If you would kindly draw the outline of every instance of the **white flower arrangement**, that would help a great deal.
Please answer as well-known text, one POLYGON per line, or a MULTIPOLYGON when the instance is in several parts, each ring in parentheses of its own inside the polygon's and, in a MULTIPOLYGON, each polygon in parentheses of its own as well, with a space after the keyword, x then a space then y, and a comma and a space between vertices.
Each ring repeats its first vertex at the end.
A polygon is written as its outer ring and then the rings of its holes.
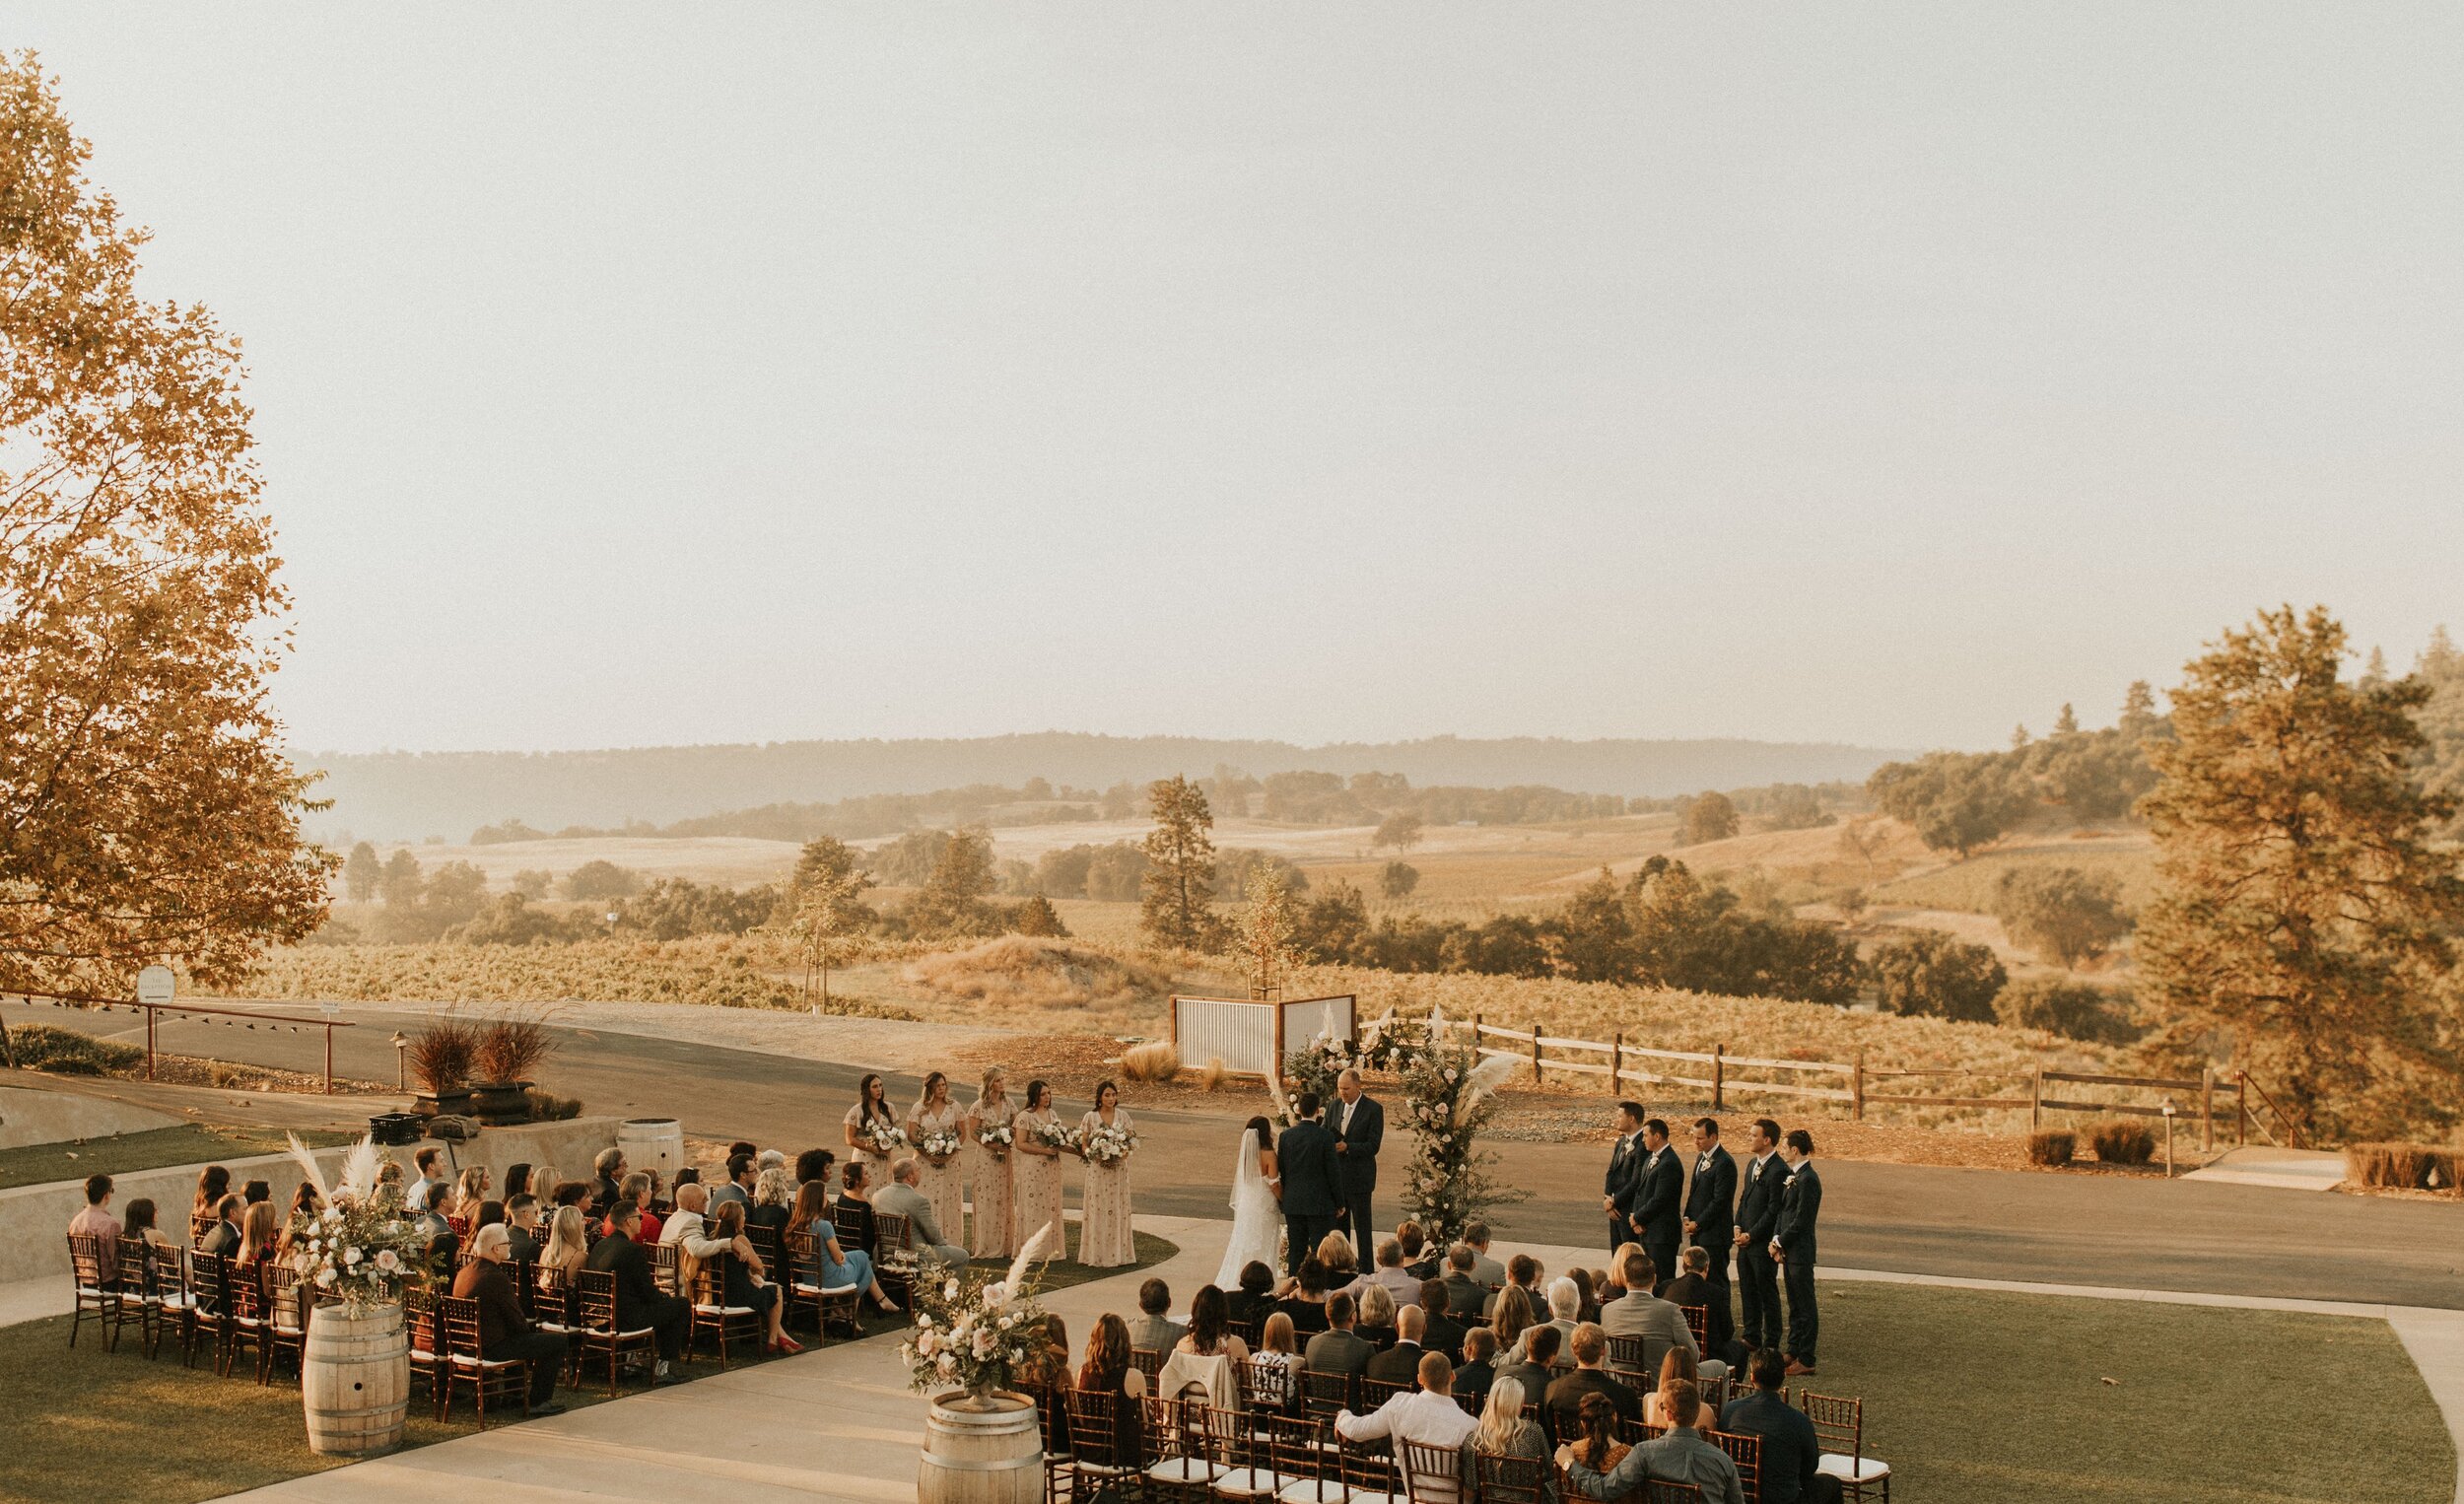
POLYGON ((1046 1146, 1057 1149, 1065 1149, 1074 1146, 1074 1138, 1071 1128, 1057 1119, 1037 1122, 1032 1128, 1038 1142, 1046 1146))
POLYGON ((909 1138, 903 1128, 885 1120, 874 1119, 868 1121, 858 1131, 858 1136, 872 1153, 884 1158, 909 1145, 909 1138))
POLYGON ((963 1145, 963 1138, 955 1129, 945 1128, 925 1131, 917 1145, 920 1152, 939 1163, 957 1154, 963 1145))
POLYGON ((984 1127, 977 1136, 989 1156, 996 1160, 1005 1158, 1009 1148, 1014 1141, 1014 1130, 1008 1124, 1002 1124, 984 1127))
POLYGON ((1079 1146, 1088 1163, 1099 1165, 1112 1165, 1124 1160, 1136 1149, 1140 1141, 1137 1132, 1118 1127, 1098 1124, 1085 1131, 1079 1146))
POLYGON ((415 1220, 405 1214, 399 1187, 376 1184, 380 1158, 371 1137, 365 1137, 346 1157, 342 1182, 329 1192, 313 1155, 292 1134, 290 1151, 325 1205, 295 1213, 290 1220, 291 1264, 306 1284, 337 1299, 354 1318, 400 1300, 406 1284, 418 1278, 423 1236, 415 1220))
POLYGON ((1059 1244, 1059 1225, 1050 1223, 1033 1237, 1002 1278, 989 1281, 974 1272, 917 1289, 915 1319, 900 1346, 901 1359, 909 1367, 912 1388, 921 1391, 953 1386, 979 1396, 1008 1387, 1016 1369, 1032 1356, 1034 1344, 1041 1340, 1045 1313, 1035 1299, 1032 1277, 1034 1265, 1059 1244))

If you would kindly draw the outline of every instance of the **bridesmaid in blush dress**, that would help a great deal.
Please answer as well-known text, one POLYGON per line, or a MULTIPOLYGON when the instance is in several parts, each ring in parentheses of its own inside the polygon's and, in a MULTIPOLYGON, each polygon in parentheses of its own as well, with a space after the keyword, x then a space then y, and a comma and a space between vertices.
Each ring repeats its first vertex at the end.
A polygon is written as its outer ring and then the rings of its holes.
POLYGON ((918 1188, 930 1201, 933 1217, 946 1240, 964 1245, 964 1110, 952 1100, 945 1073, 935 1070, 925 1077, 921 1095, 905 1127, 920 1169, 918 1188), (937 1160, 924 1150, 925 1135, 943 1131, 960 1138, 959 1148, 937 1160))
POLYGON ((1012 1258, 1019 1249, 1010 1214, 1014 1149, 985 1143, 981 1136, 987 1129, 1010 1127, 1017 1107, 1006 1095, 1004 1071, 997 1065, 984 1071, 979 1099, 967 1114, 965 1131, 972 1144, 973 1222, 967 1246, 973 1258, 1012 1258))
MULTIPOLYGON (((1034 1079, 1026 1088, 1024 1108, 1011 1121, 1016 1139, 1011 1158, 1012 1248, 1021 1249, 1049 1224, 1062 1224, 1062 1151, 1039 1139, 1036 1129, 1059 1125, 1048 1083, 1034 1079)), ((1048 1257, 1058 1257, 1065 1250, 1055 1247, 1048 1257)), ((1065 1236, 1065 1223, 1058 1228, 1057 1236, 1065 1236)))
MULTIPOLYGON (((1106 1164, 1087 1158, 1079 1263, 1090 1267, 1113 1267, 1135 1264, 1129 1158, 1125 1157, 1106 1164)), ((1108 1079, 1097 1086, 1096 1107, 1081 1119, 1080 1133, 1091 1133, 1098 1126, 1132 1130, 1134 1126, 1127 1111, 1119 1106, 1119 1088, 1108 1079)))
POLYGON ((853 1161, 865 1167, 867 1183, 877 1188, 888 1183, 891 1159, 873 1149, 864 1135, 871 1126, 898 1128, 896 1112, 888 1105, 884 1080, 878 1073, 866 1073, 859 1082, 857 1103, 845 1117, 845 1135, 853 1161))

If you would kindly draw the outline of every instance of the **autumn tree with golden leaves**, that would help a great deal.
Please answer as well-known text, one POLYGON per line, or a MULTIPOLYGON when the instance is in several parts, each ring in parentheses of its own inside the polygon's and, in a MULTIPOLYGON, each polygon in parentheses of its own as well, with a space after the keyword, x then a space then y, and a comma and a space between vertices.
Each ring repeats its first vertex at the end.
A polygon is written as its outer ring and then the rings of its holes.
POLYGON ((266 946, 305 937, 324 920, 334 859, 300 839, 308 783, 282 756, 266 684, 289 641, 278 621, 287 605, 254 459, 239 346, 202 307, 144 301, 134 285, 144 234, 121 223, 112 200, 86 177, 90 147, 76 136, 32 53, 0 58, 0 989, 124 996, 138 968, 163 960, 205 982, 234 981, 266 946))

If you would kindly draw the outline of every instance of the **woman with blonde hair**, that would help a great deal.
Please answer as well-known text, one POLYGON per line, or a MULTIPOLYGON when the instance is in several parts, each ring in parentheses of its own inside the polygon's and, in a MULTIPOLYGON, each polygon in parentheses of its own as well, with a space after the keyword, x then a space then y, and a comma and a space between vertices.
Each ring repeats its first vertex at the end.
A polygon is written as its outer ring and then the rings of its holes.
POLYGON ((538 1206, 544 1209, 555 1204, 554 1191, 559 1183, 557 1171, 550 1165, 542 1163, 531 1167, 526 1187, 518 1188, 507 1187, 509 1196, 526 1190, 538 1206))
POLYGON ((1476 1430, 1463 1442, 1463 1476, 1469 1481, 1478 1480, 1477 1457, 1524 1459, 1536 1465, 1531 1469, 1516 1470, 1530 1473, 1540 1484, 1544 1499, 1556 1499, 1554 1463, 1547 1439, 1540 1423, 1526 1412, 1526 1391, 1521 1380, 1509 1377, 1497 1380, 1490 1388, 1476 1430))
POLYGON ((1012 1125, 1019 1109, 1007 1096, 1003 1068, 993 1064, 983 1071, 979 1096, 964 1118, 963 1134, 973 1146, 974 1221, 966 1244, 975 1258, 1013 1257, 1022 1245, 1011 1216, 1013 1156, 1009 1144, 985 1141, 988 1130, 1015 1130, 1012 1125))
POLYGON ((490 1175, 485 1167, 476 1165, 463 1169, 458 1178, 452 1204, 448 1211, 449 1216, 474 1223, 480 1206, 488 1197, 490 1175))
POLYGON ((271 1262, 275 1254, 280 1233, 276 1209, 268 1200, 246 1205, 240 1224, 241 1241, 237 1253, 237 1265, 246 1267, 271 1262))
POLYGON ((758 1172, 752 1195, 752 1205, 747 1215, 748 1225, 769 1227, 784 1234, 790 1221, 790 1211, 799 1188, 784 1165, 765 1167, 758 1172))
POLYGON ((1358 1278, 1360 1272, 1353 1247, 1341 1232, 1328 1232, 1315 1251, 1326 1271, 1328 1291, 1343 1290, 1358 1278))
POLYGON ((1393 1347, 1398 1339, 1397 1307, 1392 1293, 1382 1285, 1371 1284, 1359 1294, 1359 1318, 1355 1334, 1370 1342, 1381 1352, 1393 1347))
POLYGON ((1528 1297, 1520 1285, 1508 1284, 1497 1295, 1489 1329, 1497 1339, 1500 1365, 1519 1360, 1524 1331, 1535 1324, 1536 1319, 1528 1297))
POLYGON ((1657 1385, 1642 1395, 1642 1417, 1645 1424, 1666 1425, 1672 1424, 1662 1409, 1662 1392, 1673 1380, 1682 1380, 1696 1386, 1698 1393, 1701 1387, 1698 1362, 1694 1352, 1682 1343, 1671 1345, 1660 1368, 1657 1385))
POLYGON ((539 1254, 537 1265, 542 1273, 550 1269, 561 1270, 568 1280, 582 1266, 589 1251, 582 1211, 577 1206, 567 1205, 555 1208, 549 1224, 549 1235, 539 1254))
POLYGON ((1285 1408, 1292 1401, 1298 1388, 1296 1376, 1302 1367, 1294 1325, 1289 1315, 1277 1310, 1266 1317, 1262 1330, 1260 1347, 1250 1358, 1251 1388, 1258 1404, 1270 1408, 1285 1408))
POLYGON ((918 1189, 927 1197, 936 1223, 952 1243, 964 1244, 964 1110, 953 1100, 946 1074, 937 1070, 925 1075, 920 1097, 911 1109, 905 1127, 919 1169, 918 1189), (925 1151, 925 1138, 942 1133, 955 1140, 955 1146, 938 1155, 925 1151))

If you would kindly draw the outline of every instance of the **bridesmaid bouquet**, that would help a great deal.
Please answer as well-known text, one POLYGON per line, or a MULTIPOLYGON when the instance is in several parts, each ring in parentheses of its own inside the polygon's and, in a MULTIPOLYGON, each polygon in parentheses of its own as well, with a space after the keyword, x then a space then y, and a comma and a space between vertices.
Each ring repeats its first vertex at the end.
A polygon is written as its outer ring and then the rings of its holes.
POLYGON ((859 1135, 872 1153, 887 1158, 909 1143, 907 1135, 902 1128, 875 1120, 859 1130, 859 1135))
POLYGON ((936 1162, 942 1162, 957 1154, 963 1145, 963 1139, 955 1129, 944 1128, 925 1131, 917 1146, 920 1151, 936 1162))
POLYGON ((1099 1125, 1087 1130, 1080 1146, 1089 1163, 1103 1165, 1112 1165, 1124 1160, 1138 1146, 1139 1138, 1135 1132, 1118 1127, 1099 1125))
POLYGON ((996 1160, 1005 1158, 1009 1147, 1014 1140, 1014 1131, 1010 1126, 1005 1124, 982 1128, 978 1135, 979 1141, 991 1157, 996 1160))
POLYGON ((1075 1140, 1071 1130, 1058 1120, 1035 1123, 1032 1130, 1040 1143, 1055 1149, 1066 1149, 1074 1146, 1075 1140))

